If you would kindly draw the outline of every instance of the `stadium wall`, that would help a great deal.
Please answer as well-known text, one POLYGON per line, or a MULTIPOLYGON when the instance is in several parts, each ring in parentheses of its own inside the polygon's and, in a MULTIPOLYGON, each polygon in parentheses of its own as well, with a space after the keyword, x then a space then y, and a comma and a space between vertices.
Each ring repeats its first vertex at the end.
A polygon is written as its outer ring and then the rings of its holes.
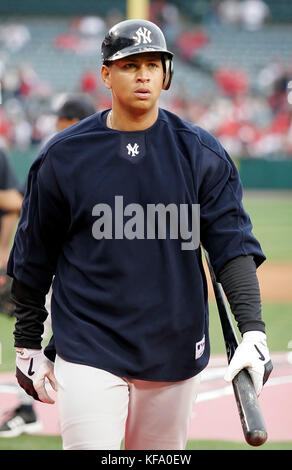
MULTIPOLYGON (((260 159, 242 158, 236 161, 236 164, 239 170, 244 188, 249 189, 264 189, 287 190, 292 190, 292 159, 286 159, 284 158, 279 160, 260 159)), ((15 151, 10 154, 11 162, 20 181, 23 184, 26 178, 27 173, 37 154, 40 147, 36 146, 36 148, 33 148, 24 152, 15 151)))
POLYGON ((250 160, 252 159, 240 159, 238 166, 242 181, 244 187, 250 189, 292 189, 292 160, 285 159, 276 161, 267 159, 250 160))

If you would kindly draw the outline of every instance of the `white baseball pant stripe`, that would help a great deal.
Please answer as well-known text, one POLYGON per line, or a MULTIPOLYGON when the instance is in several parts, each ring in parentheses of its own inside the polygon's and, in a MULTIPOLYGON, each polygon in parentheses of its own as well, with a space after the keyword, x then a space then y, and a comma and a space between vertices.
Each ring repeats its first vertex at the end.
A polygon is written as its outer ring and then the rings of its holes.
POLYGON ((60 425, 64 450, 120 450, 123 437, 125 450, 181 450, 185 449, 193 407, 198 391, 200 380, 199 376, 186 380, 175 382, 155 382, 119 377, 106 371, 92 367, 68 362, 57 356, 55 363, 55 374, 58 384, 58 402, 60 425))

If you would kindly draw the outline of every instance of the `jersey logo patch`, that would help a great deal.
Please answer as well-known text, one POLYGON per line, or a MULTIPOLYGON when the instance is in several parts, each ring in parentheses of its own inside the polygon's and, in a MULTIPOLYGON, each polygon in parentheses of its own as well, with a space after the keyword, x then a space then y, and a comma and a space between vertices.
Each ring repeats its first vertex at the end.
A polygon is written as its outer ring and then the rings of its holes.
POLYGON ((196 343, 195 352, 195 359, 198 359, 203 355, 205 347, 205 335, 204 335, 201 341, 200 341, 196 343))
POLYGON ((36 372, 33 370, 33 358, 31 358, 28 371, 28 375, 31 376, 36 372))
POLYGON ((131 155, 129 156, 134 157, 138 155, 139 153, 139 146, 136 142, 133 147, 130 143, 127 145, 128 155, 131 155))
POLYGON ((152 43, 151 35, 151 31, 144 27, 143 30, 141 26, 136 32, 136 36, 133 36, 133 39, 137 40, 136 41, 135 45, 140 45, 143 40, 143 44, 152 43))
POLYGON ((259 355, 259 359, 262 361, 265 361, 265 357, 264 356, 258 347, 254 344, 254 346, 257 351, 259 355))

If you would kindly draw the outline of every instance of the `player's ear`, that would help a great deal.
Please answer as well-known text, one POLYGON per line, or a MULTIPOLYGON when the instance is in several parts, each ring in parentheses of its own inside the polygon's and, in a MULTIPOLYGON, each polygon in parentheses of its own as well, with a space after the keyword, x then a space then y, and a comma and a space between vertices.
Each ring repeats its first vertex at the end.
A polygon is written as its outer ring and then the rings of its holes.
POLYGON ((111 89, 111 73, 110 66, 103 64, 101 68, 101 77, 106 88, 111 89))

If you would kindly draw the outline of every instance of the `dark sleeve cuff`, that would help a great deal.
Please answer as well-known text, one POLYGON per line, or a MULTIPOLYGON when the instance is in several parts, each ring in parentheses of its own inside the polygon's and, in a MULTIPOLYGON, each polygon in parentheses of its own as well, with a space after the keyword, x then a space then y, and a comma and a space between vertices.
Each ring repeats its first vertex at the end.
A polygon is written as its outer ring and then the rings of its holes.
POLYGON ((262 319, 261 306, 261 299, 259 285, 256 270, 256 264, 252 256, 239 256, 228 262, 220 272, 218 277, 228 300, 232 312, 236 320, 239 330, 241 334, 254 330, 265 332, 265 325, 262 319))
POLYGON ((11 298, 15 306, 15 314, 16 320, 14 334, 15 339, 14 344, 17 347, 24 347, 34 349, 41 349, 42 337, 44 330, 43 324, 48 314, 47 310, 45 308, 45 295, 24 284, 16 279, 13 279, 11 291, 11 298))

